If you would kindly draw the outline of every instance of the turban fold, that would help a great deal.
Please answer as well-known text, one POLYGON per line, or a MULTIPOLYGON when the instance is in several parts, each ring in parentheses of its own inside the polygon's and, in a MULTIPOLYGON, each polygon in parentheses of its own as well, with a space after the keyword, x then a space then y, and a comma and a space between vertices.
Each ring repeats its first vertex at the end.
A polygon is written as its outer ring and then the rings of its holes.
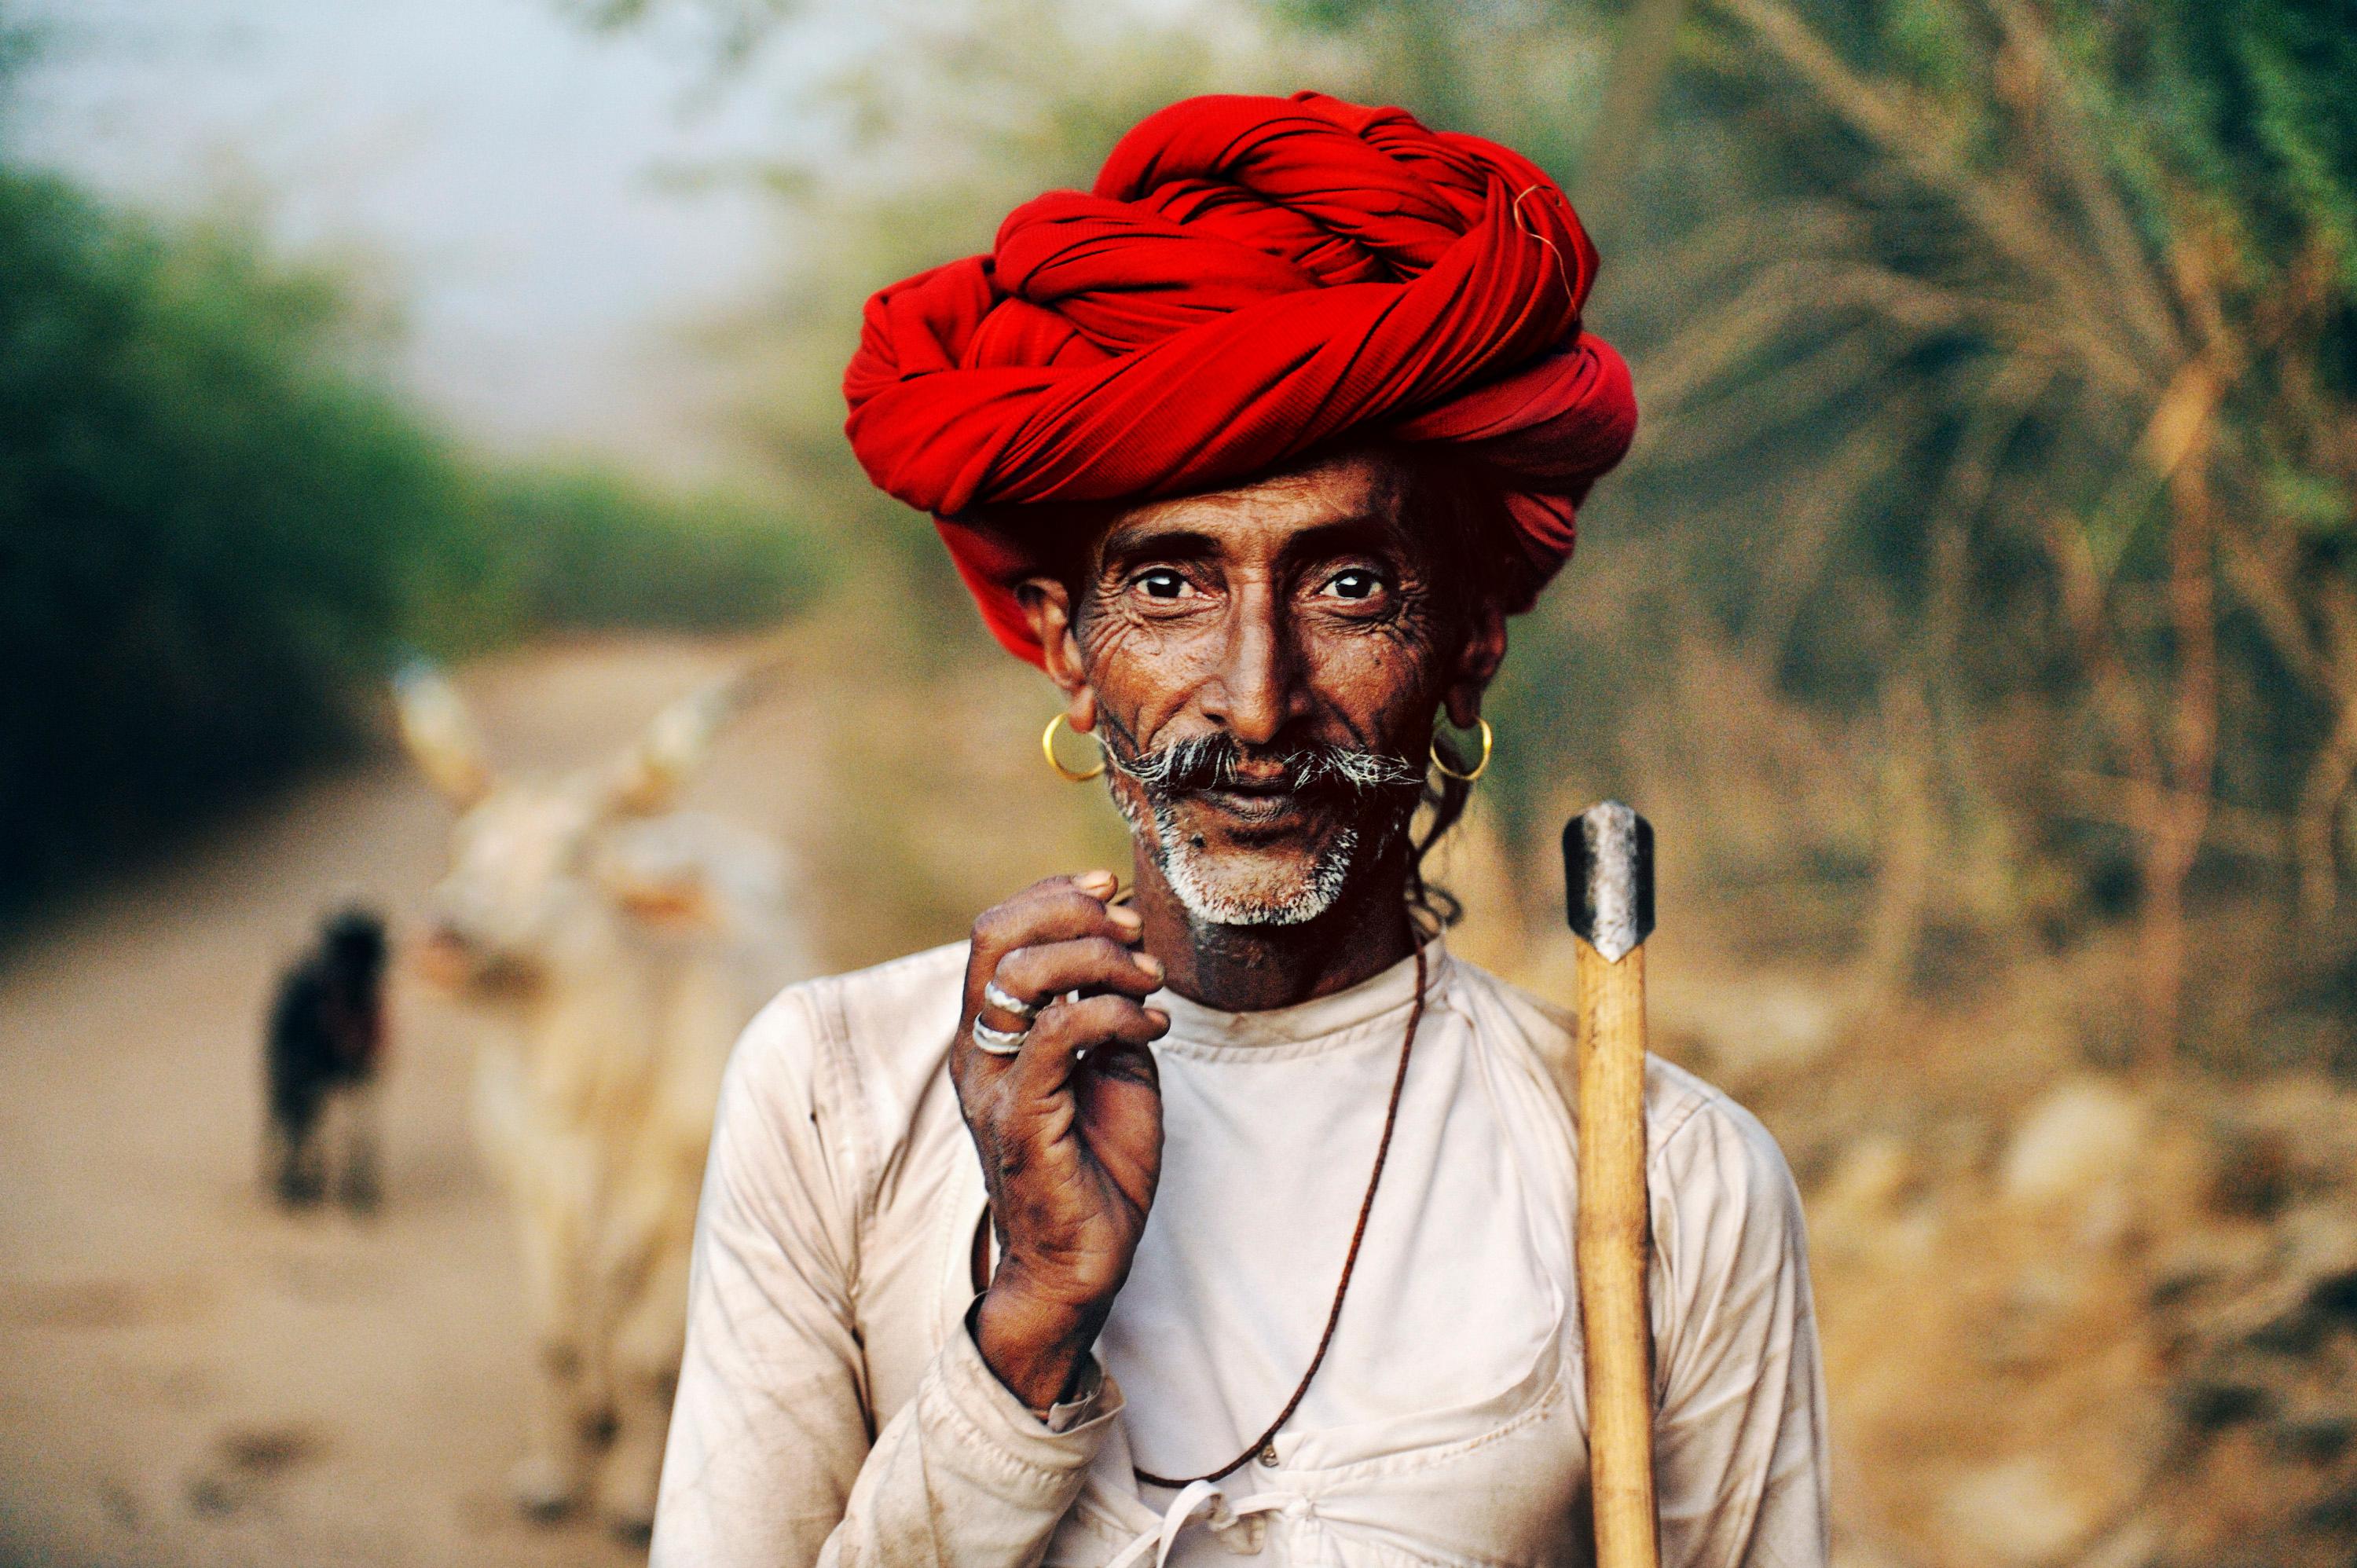
POLYGON ((1637 418, 1630 375, 1619 354, 1579 325, 1598 257, 1556 184, 1512 150, 1470 135, 1428 130, 1405 113, 1303 92, 1289 99, 1218 95, 1181 101, 1145 119, 1116 145, 1090 192, 1049 192, 1015 209, 1000 227, 994 251, 923 272, 873 295, 845 381, 850 444, 877 487, 934 517, 992 631, 1011 652, 1042 660, 1011 587, 1039 565, 1017 535, 972 521, 976 510, 1174 496, 1243 481, 1352 433, 1449 446, 1498 481, 1523 560, 1509 609, 1523 610, 1573 549, 1576 505, 1628 448, 1637 418))

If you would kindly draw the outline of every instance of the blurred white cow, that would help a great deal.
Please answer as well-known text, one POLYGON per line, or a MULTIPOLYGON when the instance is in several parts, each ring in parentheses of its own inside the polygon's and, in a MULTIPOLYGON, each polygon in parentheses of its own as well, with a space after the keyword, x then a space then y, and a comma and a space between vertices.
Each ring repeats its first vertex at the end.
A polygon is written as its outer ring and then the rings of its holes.
POLYGON ((540 783, 495 778, 458 695, 432 670, 414 666, 395 682, 403 734, 423 771, 459 806, 451 869, 435 889, 422 964, 479 1028, 478 1132, 518 1214, 538 1362, 529 1451, 513 1477, 519 1504, 550 1516, 586 1501, 618 1532, 648 1529, 682 1347, 692 1229, 718 1086, 730 1044, 759 1005, 808 966, 786 903, 781 854, 769 840, 724 821, 672 810, 673 800, 750 689, 749 676, 715 684, 665 709, 639 743, 613 763, 540 783))

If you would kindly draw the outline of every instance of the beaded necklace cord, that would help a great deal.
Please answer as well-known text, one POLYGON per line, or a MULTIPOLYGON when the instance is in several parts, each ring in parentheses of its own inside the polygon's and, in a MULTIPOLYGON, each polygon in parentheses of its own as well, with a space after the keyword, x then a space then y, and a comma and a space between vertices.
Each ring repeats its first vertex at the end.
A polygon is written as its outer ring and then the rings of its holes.
POLYGON ((1265 1452, 1301 1404, 1333 1340, 1392 1143, 1411 1055, 1426 1003, 1426 966, 1424 940, 1418 940, 1415 948, 1415 990, 1372 1172, 1326 1322, 1315 1351, 1302 1377, 1275 1419, 1232 1460, 1200 1476, 1175 1478, 1163 1477, 1134 1466, 1134 1473, 1141 1482, 1173 1489, 1221 1480, 1265 1452))

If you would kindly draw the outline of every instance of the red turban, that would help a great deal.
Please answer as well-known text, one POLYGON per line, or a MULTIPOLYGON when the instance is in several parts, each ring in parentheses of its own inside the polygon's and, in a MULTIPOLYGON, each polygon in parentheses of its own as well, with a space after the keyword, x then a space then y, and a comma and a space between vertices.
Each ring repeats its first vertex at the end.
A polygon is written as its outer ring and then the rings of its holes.
POLYGON ((1626 364, 1579 322, 1598 259, 1566 198, 1541 170, 1512 150, 1468 134, 1432 132, 1398 108, 1369 109, 1308 91, 1289 99, 1208 95, 1153 113, 1116 145, 1090 193, 1049 192, 1016 209, 1000 227, 994 252, 922 272, 872 296, 845 381, 850 444, 877 486, 935 518, 995 636, 1033 663, 1042 659, 1010 588, 1038 565, 1016 538, 957 521, 974 508, 1168 497, 1237 483, 1351 432, 1448 445, 1496 477, 1527 563, 1512 609, 1523 609, 1573 549, 1576 504, 1629 447, 1637 413, 1626 364))

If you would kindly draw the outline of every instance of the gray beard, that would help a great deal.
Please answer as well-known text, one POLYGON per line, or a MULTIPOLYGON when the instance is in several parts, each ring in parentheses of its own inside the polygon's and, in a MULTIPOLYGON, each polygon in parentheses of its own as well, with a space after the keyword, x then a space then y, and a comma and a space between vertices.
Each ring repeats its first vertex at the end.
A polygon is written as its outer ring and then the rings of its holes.
POLYGON ((1340 897, 1361 859, 1379 859, 1405 824, 1389 821, 1369 846, 1355 827, 1342 829, 1305 872, 1289 879, 1291 886, 1269 886, 1263 878, 1240 876, 1222 864, 1223 858, 1188 835, 1178 824, 1173 805, 1159 797, 1150 798, 1146 819, 1119 789, 1112 789, 1113 800, 1187 913, 1199 924, 1240 927, 1280 927, 1305 924, 1327 913, 1340 897), (1361 857, 1362 847, 1371 847, 1376 853, 1361 857))

